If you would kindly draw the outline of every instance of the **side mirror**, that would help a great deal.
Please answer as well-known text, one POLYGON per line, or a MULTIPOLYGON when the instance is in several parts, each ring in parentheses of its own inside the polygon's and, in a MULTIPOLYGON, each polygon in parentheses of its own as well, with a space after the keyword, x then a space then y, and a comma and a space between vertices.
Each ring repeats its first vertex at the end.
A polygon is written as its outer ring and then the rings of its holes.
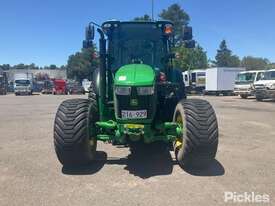
POLYGON ((86 27, 85 36, 86 41, 89 41, 94 40, 95 33, 95 29, 94 26, 90 25, 86 27))
POLYGON ((191 40, 193 37, 192 31, 192 27, 186 26, 183 27, 182 36, 182 40, 184 41, 191 40))
POLYGON ((185 47, 188 48, 194 48, 195 46, 195 41, 193 40, 188 40, 190 41, 185 41, 184 44, 185 47))

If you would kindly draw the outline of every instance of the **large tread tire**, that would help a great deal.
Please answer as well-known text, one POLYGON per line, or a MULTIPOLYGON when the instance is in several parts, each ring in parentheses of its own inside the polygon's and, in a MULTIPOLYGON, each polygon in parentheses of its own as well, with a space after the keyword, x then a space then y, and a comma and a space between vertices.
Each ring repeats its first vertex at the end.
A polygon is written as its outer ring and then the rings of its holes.
POLYGON ((241 94, 240 97, 243 99, 247 99, 248 97, 249 96, 245 94, 241 94))
POLYGON ((54 144, 56 153, 59 160, 62 165, 67 166, 75 166, 87 164, 93 160, 95 156, 97 143, 95 134, 91 134, 93 133, 91 129, 94 125, 94 124, 98 119, 98 114, 97 110, 96 105, 92 104, 89 100, 83 99, 73 99, 69 100, 66 100, 60 105, 56 114, 54 125, 54 144))
POLYGON ((181 123, 184 131, 181 139, 182 145, 178 147, 175 146, 175 154, 178 161, 181 167, 186 169, 191 168, 203 168, 208 166, 215 158, 217 150, 218 144, 218 125, 215 113, 211 105, 207 101, 199 99, 190 99, 186 100, 183 100, 177 104, 173 118, 173 122, 179 122, 178 120, 179 116, 182 120, 181 123))

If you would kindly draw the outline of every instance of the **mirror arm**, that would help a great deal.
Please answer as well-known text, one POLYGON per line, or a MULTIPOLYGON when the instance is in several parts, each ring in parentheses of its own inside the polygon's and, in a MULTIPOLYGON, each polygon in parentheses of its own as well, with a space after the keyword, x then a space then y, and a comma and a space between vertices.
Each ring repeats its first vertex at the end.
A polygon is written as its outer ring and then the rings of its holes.
POLYGON ((92 21, 88 23, 90 24, 88 25, 93 25, 100 28, 102 27, 98 24, 92 21))

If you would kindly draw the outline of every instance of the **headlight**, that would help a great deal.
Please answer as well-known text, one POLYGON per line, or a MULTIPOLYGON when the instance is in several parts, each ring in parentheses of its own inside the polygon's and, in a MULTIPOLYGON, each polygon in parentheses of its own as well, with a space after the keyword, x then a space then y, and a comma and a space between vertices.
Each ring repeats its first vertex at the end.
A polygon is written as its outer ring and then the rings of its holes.
POLYGON ((137 87, 137 94, 140 95, 150 95, 154 94, 154 87, 137 87))
POLYGON ((130 95, 131 93, 131 87, 116 87, 115 89, 115 93, 118 95, 130 95))
POLYGON ((275 84, 271 84, 269 87, 269 89, 273 89, 271 90, 275 89, 275 84))

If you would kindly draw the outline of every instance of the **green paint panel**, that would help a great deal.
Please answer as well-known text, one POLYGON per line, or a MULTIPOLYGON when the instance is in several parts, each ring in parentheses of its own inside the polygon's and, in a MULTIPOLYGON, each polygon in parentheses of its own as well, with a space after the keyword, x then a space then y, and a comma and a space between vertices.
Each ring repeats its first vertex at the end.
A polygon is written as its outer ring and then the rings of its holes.
POLYGON ((120 86, 150 86, 154 84, 155 78, 155 73, 153 69, 148 65, 142 64, 130 64, 122 67, 116 72, 115 77, 115 85, 120 86))

